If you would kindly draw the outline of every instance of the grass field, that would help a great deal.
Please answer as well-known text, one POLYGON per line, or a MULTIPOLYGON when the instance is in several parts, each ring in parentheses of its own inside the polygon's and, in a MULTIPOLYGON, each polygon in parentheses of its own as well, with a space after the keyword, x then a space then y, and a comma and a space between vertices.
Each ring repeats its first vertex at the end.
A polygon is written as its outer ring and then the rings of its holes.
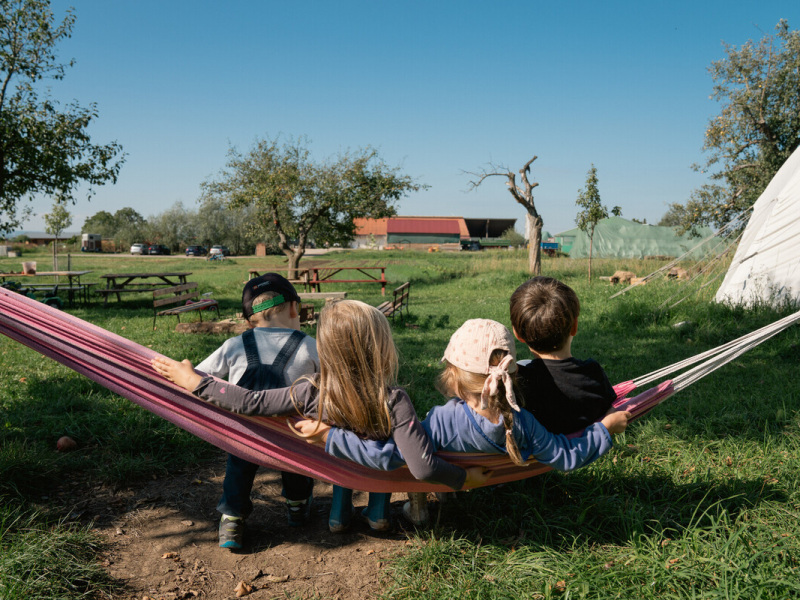
MULTIPOLYGON (((443 505, 434 528, 420 532, 406 552, 386 568, 386 599, 637 598, 782 599, 800 597, 800 432, 798 376, 800 329, 793 327, 676 395, 618 437, 610 455, 572 474, 552 473, 497 488, 475 490, 443 505)), ((4 337, 0 344, 0 599, 73 598, 98 595, 116 588, 96 560, 100 548, 90 529, 72 515, 56 511, 48 495, 53 481, 77 480, 88 486, 133 484, 155 474, 164 475, 210 458, 214 449, 69 370, 4 337), (62 434, 81 439, 82 452, 59 454, 52 450, 62 434)), ((683 283, 650 284, 610 301, 615 290, 602 280, 587 285, 585 262, 545 258, 542 273, 564 279, 582 299, 580 329, 572 350, 578 358, 597 358, 616 384, 728 341, 789 313, 764 308, 733 310, 710 302, 715 285, 694 293, 671 310, 657 308, 683 283)), ((508 296, 526 277, 526 257, 520 252, 437 254, 397 252, 344 252, 304 261, 383 264, 392 285, 411 280, 411 317, 392 328, 402 357, 401 382, 410 392, 420 414, 441 400, 432 385, 450 334, 467 318, 488 317, 508 324, 508 296)), ((188 257, 71 256, 71 268, 92 271, 87 281, 107 272, 184 270, 220 303, 223 319, 238 312, 241 287, 249 268, 283 270, 282 257, 238 257, 217 263, 188 257)), ((152 297, 143 296, 70 309, 71 313, 167 355, 199 361, 218 346, 226 336, 176 334, 173 320, 163 318, 152 332, 152 297)), ((594 262, 593 271, 602 276, 623 268, 645 276, 663 263, 640 261, 594 262)), ((376 305, 382 300, 378 286, 341 285, 352 297, 376 305)), ((0 268, 19 270, 21 259, 2 258, 0 268)), ((23 258, 44 264, 50 259, 44 255, 23 258)), ((528 357, 527 350, 519 346, 519 358, 528 357)))

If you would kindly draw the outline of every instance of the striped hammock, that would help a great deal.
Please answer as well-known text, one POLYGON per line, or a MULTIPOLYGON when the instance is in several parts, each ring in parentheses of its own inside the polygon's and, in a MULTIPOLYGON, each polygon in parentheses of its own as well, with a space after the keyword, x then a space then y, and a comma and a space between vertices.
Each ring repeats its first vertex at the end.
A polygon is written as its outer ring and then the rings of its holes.
MULTIPOLYGON (((0 289, 0 333, 5 335, 61 363, 177 426, 226 451, 263 466, 302 474, 347 488, 373 492, 449 491, 446 487, 416 480, 405 467, 394 471, 378 471, 328 455, 322 446, 310 444, 293 433, 283 418, 249 417, 228 412, 202 401, 158 375, 149 364, 156 352, 69 314, 5 289, 0 289)), ((800 319, 800 312, 794 315, 735 341, 644 377, 615 386, 618 397, 615 407, 631 412, 635 418, 641 417, 674 393, 800 319), (625 397, 637 387, 695 363, 699 365, 632 398, 625 397)), ((479 465, 491 469, 493 473, 487 485, 514 481, 547 472, 550 467, 533 462, 526 466, 515 465, 506 455, 451 453, 439 453, 448 461, 464 467, 479 465)))

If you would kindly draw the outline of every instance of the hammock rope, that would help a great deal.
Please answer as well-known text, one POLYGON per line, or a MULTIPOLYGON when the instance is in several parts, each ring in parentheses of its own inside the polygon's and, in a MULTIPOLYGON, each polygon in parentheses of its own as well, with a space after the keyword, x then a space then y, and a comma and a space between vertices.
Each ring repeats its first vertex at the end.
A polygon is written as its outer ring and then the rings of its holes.
MULTIPOLYGON (((344 460, 329 456, 321 446, 311 444, 294 434, 283 418, 249 417, 228 412, 202 401, 158 375, 150 366, 150 360, 159 353, 95 325, 9 290, 0 289, 0 333, 5 335, 70 368, 194 435, 226 451, 263 466, 299 473, 348 488, 374 492, 448 491, 447 487, 415 480, 406 467, 392 471, 378 471, 344 460)), ((777 323, 767 327, 771 331, 751 339, 747 336, 701 355, 708 360, 673 381, 667 380, 632 398, 625 397, 639 386, 654 380, 649 376, 615 385, 618 409, 631 411, 635 419, 641 417, 674 393, 800 319, 798 312, 792 321, 779 328, 777 323)), ((488 485, 514 481, 550 471, 550 467, 535 462, 526 466, 515 465, 506 455, 453 453, 439 453, 444 459, 463 467, 479 465, 493 470, 488 485)), ((665 376, 684 365, 694 364, 700 359, 678 363, 662 370, 665 376)))

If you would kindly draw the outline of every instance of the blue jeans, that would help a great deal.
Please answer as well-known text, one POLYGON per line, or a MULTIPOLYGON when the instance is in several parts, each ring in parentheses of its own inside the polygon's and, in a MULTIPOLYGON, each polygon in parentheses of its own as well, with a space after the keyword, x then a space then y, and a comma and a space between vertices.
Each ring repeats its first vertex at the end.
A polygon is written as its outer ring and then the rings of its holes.
MULTIPOLYGON (((226 472, 223 484, 223 494, 217 506, 217 511, 226 515, 238 517, 246 517, 252 512, 253 506, 250 496, 256 472, 260 466, 230 454, 229 453, 226 468, 226 472)), ((281 472, 283 488, 281 493, 288 501, 296 501, 305 500, 312 494, 314 479, 305 476, 287 472, 281 472)))

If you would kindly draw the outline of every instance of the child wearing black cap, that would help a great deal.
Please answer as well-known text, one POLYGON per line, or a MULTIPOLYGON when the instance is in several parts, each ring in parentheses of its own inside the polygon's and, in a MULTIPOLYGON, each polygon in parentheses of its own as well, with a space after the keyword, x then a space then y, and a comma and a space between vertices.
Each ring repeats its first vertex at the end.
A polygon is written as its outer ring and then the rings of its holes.
MULTIPOLYGON (((262 390, 289 386, 302 375, 310 375, 319 371, 319 361, 315 340, 300 331, 299 308, 300 297, 290 282, 276 273, 269 273, 246 282, 242 295, 242 312, 250 328, 241 335, 230 339, 197 366, 198 370, 252 390, 262 390)), ((216 509, 222 514, 219 529, 219 547, 238 549, 242 547, 245 519, 253 509, 250 495, 258 466, 233 455, 228 455, 222 496, 216 509)), ((313 479, 292 473, 282 472, 283 494, 287 501, 288 523, 293 526, 303 525, 309 512, 312 498, 313 479)))

